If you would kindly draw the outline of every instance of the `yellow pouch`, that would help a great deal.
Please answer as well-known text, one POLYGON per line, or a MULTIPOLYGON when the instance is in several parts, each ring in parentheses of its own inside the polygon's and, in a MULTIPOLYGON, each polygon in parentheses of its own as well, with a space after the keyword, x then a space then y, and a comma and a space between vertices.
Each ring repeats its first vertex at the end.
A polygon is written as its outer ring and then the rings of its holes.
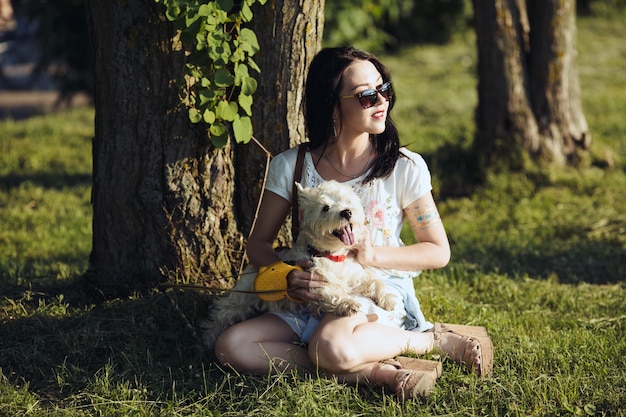
POLYGON ((268 266, 260 267, 254 282, 254 289, 257 293, 258 297, 265 301, 273 302, 282 300, 286 297, 295 302, 301 302, 301 300, 291 297, 287 290, 287 275, 293 270, 304 270, 296 265, 290 265, 284 262, 280 261, 268 266))

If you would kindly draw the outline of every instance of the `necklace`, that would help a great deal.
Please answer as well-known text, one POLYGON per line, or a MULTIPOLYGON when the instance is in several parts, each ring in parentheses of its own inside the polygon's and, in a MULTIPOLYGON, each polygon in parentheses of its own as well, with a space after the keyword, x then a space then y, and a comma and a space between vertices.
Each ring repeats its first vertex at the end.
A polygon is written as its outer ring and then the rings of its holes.
POLYGON ((345 173, 334 165, 330 158, 328 153, 325 153, 325 158, 328 162, 331 167, 338 173, 343 176, 348 178, 355 179, 363 175, 367 170, 368 169, 373 157, 373 152, 371 152, 371 145, 370 147, 370 155, 368 160, 363 168, 357 175, 353 175, 347 174, 345 173))

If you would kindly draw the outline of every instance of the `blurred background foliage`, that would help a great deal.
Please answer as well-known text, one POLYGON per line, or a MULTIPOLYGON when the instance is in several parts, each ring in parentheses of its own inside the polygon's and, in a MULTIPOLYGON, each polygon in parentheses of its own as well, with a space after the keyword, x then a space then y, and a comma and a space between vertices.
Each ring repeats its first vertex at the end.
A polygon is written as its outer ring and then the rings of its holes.
MULTIPOLYGON (((326 1, 325 10, 325 19, 324 42, 325 46, 352 45, 376 53, 385 52, 389 53, 402 47, 418 44, 446 44, 454 34, 464 32, 472 27, 473 8, 471 0, 343 0, 341 1, 326 1)), ((609 13, 613 10, 626 8, 626 0, 577 0, 577 10, 580 15, 603 14, 609 13)))
POLYGON ((377 53, 384 51, 388 52, 401 46, 419 43, 446 43, 453 33, 467 29, 471 23, 471 0, 344 0, 340 2, 327 1, 325 8, 325 21, 324 44, 328 46, 351 45, 377 53))
MULTIPOLYGON (((343 0, 339 1, 326 1, 324 40, 324 46, 352 45, 376 53, 391 53, 403 47, 418 44, 446 44, 454 35, 472 29, 472 0, 343 0)), ((16 42, 28 37, 37 46, 27 48, 22 45, 12 48, 13 60, 29 60, 34 63, 33 78, 43 74, 54 82, 53 87, 62 91, 62 97, 68 97, 77 92, 92 93, 93 85, 89 68, 89 39, 84 7, 85 0, 12 0, 17 24, 13 34, 4 34, 4 39, 16 42)), ((613 10, 626 8, 626 0, 577 0, 578 14, 610 14, 613 10)), ((8 57, 0 54, 0 66, 5 65, 8 57)))
POLYGON ((8 84, 8 88, 21 88, 58 89, 61 93, 61 100, 69 99, 72 94, 79 92, 92 93, 93 83, 90 67, 89 36, 85 10, 85 0, 12 0, 16 25, 12 32, 4 36, 8 44, 0 58, 0 64, 32 64, 30 75, 14 85, 8 84))

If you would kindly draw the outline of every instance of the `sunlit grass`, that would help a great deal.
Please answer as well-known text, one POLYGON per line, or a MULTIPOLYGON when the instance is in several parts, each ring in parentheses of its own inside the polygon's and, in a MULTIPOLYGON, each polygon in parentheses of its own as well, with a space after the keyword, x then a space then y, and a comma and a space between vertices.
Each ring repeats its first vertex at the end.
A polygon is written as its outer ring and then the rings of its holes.
POLYGON ((0 178, 0 287, 7 284, 20 285, 47 280, 65 280, 76 276, 85 270, 91 242, 91 141, 93 134, 93 109, 77 109, 63 114, 47 117, 38 117, 18 122, 10 120, 0 122, 0 178))
MULTIPOLYGON (((626 166, 626 118, 625 27, 621 19, 584 18, 579 22, 579 65, 585 111, 593 139, 593 166, 580 170, 569 169, 493 175, 469 197, 444 199, 438 204, 452 244, 453 258, 448 268, 422 273, 414 282, 423 308, 430 320, 485 325, 495 344, 496 363, 492 377, 477 380, 446 359, 442 375, 430 399, 401 403, 378 388, 350 387, 313 375, 246 376, 220 369, 196 341, 197 324, 206 316, 209 300, 196 292, 157 294, 90 305, 78 287, 67 285, 55 289, 39 286, 43 282, 72 282, 86 267, 91 243, 90 164, 93 109, 83 109, 21 121, 0 121, 0 408, 0 416, 330 416, 626 416, 626 285, 626 166)), ((473 42, 470 35, 444 47, 417 46, 385 60, 393 72, 398 96, 396 117, 404 142, 422 154, 433 155, 444 145, 471 141, 473 109, 476 103, 473 42)))

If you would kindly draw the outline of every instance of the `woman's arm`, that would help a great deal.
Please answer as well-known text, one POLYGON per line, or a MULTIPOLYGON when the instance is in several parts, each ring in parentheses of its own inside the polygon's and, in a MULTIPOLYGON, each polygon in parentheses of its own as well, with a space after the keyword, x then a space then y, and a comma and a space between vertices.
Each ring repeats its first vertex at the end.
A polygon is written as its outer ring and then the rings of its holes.
POLYGON ((279 260, 273 248, 273 244, 280 228, 283 224, 291 207, 291 203, 278 195, 270 191, 265 191, 254 228, 248 240, 246 247, 246 252, 250 261, 256 268, 269 265, 279 260))
MULTIPOLYGON (((270 191, 266 191, 263 198, 256 223, 246 246, 246 252, 251 263, 257 268, 275 263, 280 260, 274 251, 273 243, 281 226, 284 222, 291 207, 290 202, 270 191)), ((296 299, 305 300, 315 300, 319 298, 319 294, 311 293, 308 289, 323 286, 323 277, 313 276, 305 270, 311 267, 311 263, 308 259, 298 263, 305 271, 296 270, 290 271, 287 277, 287 287, 291 290, 290 295, 296 299)))
POLYGON ((449 263, 450 255, 449 242, 435 203, 431 193, 426 194, 406 207, 404 212, 418 243, 401 247, 372 247, 368 235, 366 241, 356 247, 358 261, 365 265, 377 267, 411 271, 441 268, 449 263))

